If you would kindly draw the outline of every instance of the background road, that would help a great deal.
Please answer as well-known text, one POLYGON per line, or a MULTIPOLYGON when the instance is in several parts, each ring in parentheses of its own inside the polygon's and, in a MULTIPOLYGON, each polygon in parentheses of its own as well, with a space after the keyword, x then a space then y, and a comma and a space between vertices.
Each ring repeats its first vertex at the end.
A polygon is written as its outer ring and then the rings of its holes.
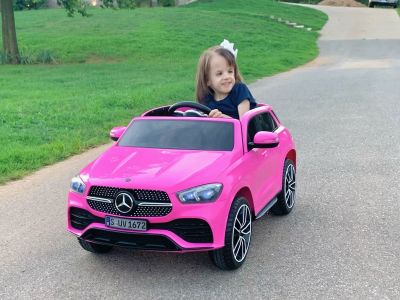
POLYGON ((400 20, 394 10, 357 8, 317 7, 329 14, 330 19, 319 41, 321 52, 318 59, 301 68, 256 82, 250 86, 257 99, 272 104, 283 122, 292 130, 298 147, 298 188, 297 205, 290 216, 278 217, 268 215, 255 223, 251 249, 245 265, 235 272, 223 272, 212 266, 206 253, 175 254, 136 252, 124 249, 117 249, 106 255, 97 256, 81 250, 75 238, 66 233, 66 196, 70 179, 78 170, 104 150, 104 146, 42 170, 22 180, 0 187, 0 299, 32 298, 51 299, 83 298, 134 299, 207 298, 304 299, 354 298, 361 299, 400 299, 400 293, 400 220, 399 215, 400 167, 400 20))

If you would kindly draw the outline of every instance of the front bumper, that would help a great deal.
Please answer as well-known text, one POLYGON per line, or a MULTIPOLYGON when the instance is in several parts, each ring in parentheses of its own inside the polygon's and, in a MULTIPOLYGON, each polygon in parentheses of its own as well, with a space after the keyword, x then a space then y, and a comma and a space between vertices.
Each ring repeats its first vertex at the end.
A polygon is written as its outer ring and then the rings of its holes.
POLYGON ((180 251, 210 250, 213 248, 207 247, 201 247, 185 249, 166 236, 158 234, 152 234, 130 233, 111 230, 89 229, 79 238, 87 241, 96 243, 141 250, 164 251, 169 251, 173 252, 180 251))
POLYGON ((108 214, 94 210, 89 206, 85 198, 74 193, 70 193, 68 199, 68 222, 67 226, 69 231, 78 237, 90 242, 126 247, 137 249, 164 251, 195 251, 217 249, 224 246, 224 242, 227 214, 230 206, 226 207, 226 203, 220 199, 212 203, 191 205, 187 205, 174 203, 172 211, 167 216, 159 217, 141 217, 119 216, 118 217, 147 220, 149 229, 145 231, 130 231, 122 229, 109 228, 105 224, 105 216, 114 214, 108 214))
MULTIPOLYGON (((188 242, 195 243, 213 243, 213 237, 211 229, 206 221, 198 219, 178 219, 167 223, 148 223, 148 229, 153 230, 167 230, 172 232, 188 242)), ((100 217, 95 216, 86 210, 74 207, 71 207, 69 211, 69 219, 72 227, 78 230, 84 230, 91 224, 95 225, 105 224, 105 219, 100 217)), ((115 229, 107 228, 107 230, 112 232, 115 229)), ((86 231, 82 237, 85 240, 86 231)))

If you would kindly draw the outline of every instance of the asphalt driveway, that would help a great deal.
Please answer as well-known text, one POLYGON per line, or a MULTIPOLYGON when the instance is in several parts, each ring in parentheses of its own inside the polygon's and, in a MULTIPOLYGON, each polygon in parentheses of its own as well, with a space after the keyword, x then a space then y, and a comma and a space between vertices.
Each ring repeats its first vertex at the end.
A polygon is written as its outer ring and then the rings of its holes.
POLYGON ((298 190, 296 207, 290 216, 278 217, 269 215, 254 223, 254 233, 249 255, 244 266, 235 272, 223 272, 212 266, 206 253, 176 254, 137 252, 118 248, 107 255, 93 255, 81 249, 74 237, 66 232, 66 197, 70 178, 83 166, 107 147, 101 147, 42 170, 24 179, 0 187, 1 216, 0 221, 0 299, 106 299, 174 299, 178 298, 211 299, 341 299, 345 298, 370 299, 400 299, 400 293, 400 216, 400 200, 400 19, 393 9, 321 7, 329 16, 329 22, 323 30, 319 43, 321 51, 318 59, 298 69, 258 81, 250 86, 258 101, 272 104, 282 122, 292 130, 298 147, 298 190))

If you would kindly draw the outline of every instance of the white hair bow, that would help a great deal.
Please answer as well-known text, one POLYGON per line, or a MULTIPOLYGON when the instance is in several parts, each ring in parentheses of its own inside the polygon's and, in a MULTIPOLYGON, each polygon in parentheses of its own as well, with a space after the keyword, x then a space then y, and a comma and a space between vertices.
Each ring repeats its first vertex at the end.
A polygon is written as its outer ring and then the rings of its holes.
POLYGON ((238 51, 238 49, 235 50, 234 47, 234 43, 230 43, 228 40, 224 39, 224 40, 220 45, 220 46, 229 51, 234 55, 235 59, 236 59, 238 51))

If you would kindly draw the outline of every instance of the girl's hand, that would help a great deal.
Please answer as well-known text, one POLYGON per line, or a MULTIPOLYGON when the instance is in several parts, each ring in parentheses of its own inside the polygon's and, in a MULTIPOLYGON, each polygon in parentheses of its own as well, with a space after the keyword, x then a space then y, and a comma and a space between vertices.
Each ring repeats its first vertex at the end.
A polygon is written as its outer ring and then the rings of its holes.
POLYGON ((230 118, 230 117, 224 114, 220 111, 218 109, 215 109, 211 110, 211 111, 208 116, 214 118, 230 118))

